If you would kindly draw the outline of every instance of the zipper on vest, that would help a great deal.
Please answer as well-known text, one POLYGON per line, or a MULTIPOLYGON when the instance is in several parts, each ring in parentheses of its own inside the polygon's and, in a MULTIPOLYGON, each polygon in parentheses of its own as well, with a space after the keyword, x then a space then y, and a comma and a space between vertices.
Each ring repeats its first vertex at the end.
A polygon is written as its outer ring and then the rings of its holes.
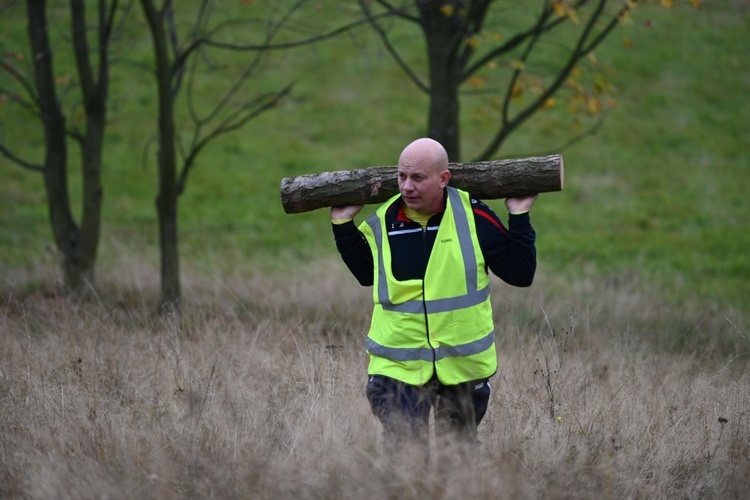
POLYGON ((427 243, 427 227, 425 226, 422 230, 423 255, 424 255, 425 268, 422 279, 422 298, 423 308, 426 339, 428 345, 429 345, 433 355, 433 368, 436 369, 435 364, 435 350, 431 343, 427 308, 426 304, 425 285, 426 272, 429 259, 429 255, 427 243))

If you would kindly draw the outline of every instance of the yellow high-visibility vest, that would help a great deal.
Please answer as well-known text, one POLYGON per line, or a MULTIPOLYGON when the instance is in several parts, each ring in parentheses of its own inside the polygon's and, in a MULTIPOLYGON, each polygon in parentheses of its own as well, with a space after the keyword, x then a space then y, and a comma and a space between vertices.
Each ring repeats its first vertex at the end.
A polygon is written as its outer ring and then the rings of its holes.
POLYGON ((359 226, 372 250, 374 263, 373 314, 366 347, 369 359, 368 373, 383 375, 414 385, 421 385, 430 380, 435 373, 442 384, 451 385, 490 377, 497 369, 497 361, 488 276, 478 240, 469 194, 451 187, 445 187, 448 193, 446 209, 439 227, 423 280, 418 279, 397 281, 392 274, 392 258, 385 221, 387 208, 401 195, 395 195, 359 226))

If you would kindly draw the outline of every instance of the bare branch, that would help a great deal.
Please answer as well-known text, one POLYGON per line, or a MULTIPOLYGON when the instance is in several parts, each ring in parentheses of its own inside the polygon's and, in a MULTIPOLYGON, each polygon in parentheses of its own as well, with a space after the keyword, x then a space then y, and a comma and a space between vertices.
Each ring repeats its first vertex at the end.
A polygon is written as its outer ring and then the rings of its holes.
POLYGON ((582 50, 587 54, 599 45, 619 23, 622 16, 631 10, 631 3, 625 2, 617 15, 612 18, 607 25, 591 43, 582 50))
POLYGON ((114 26, 114 22, 116 18, 116 12, 118 8, 118 0, 113 0, 108 11, 105 16, 105 9, 101 8, 99 9, 100 17, 100 21, 101 31, 107 36, 101 37, 109 40, 111 36, 115 29, 114 26))
POLYGON ((284 98, 291 90, 294 84, 290 84, 282 90, 278 92, 261 96, 247 103, 241 107, 234 113, 220 124, 209 134, 192 147, 185 161, 177 184, 177 191, 178 195, 182 194, 185 188, 188 175, 195 163, 195 160, 202 149, 210 142, 220 136, 229 133, 242 127, 248 122, 277 105, 280 99, 284 98), (249 112, 245 113, 250 107, 254 107, 258 102, 266 99, 265 103, 249 112))
POLYGON ((567 150, 571 147, 588 137, 596 135, 606 119, 607 115, 603 113, 594 125, 569 139, 559 146, 551 149, 547 153, 543 152, 531 154, 531 156, 544 156, 552 154, 560 153, 560 154, 567 150))
POLYGON ((475 1, 471 3, 467 15, 467 20, 470 22, 475 20, 474 25, 466 30, 467 36, 467 40, 464 41, 464 47, 462 52, 458 57, 458 62, 457 67, 462 68, 466 65, 475 51, 471 43, 468 43, 468 39, 481 32, 488 8, 492 0, 485 0, 481 1, 475 1))
POLYGON ((16 155, 9 149, 4 145, 0 142, 0 154, 1 154, 19 166, 26 169, 42 173, 44 172, 44 167, 40 165, 30 163, 24 160, 16 155))
POLYGON ((41 116, 39 109, 32 103, 24 99, 19 95, 6 88, 0 87, 0 94, 3 94, 6 98, 13 103, 18 105, 25 110, 35 117, 40 118, 41 116))
MULTIPOLYGON (((190 34, 188 38, 191 42, 199 38, 199 34, 208 24, 211 15, 209 6, 211 6, 209 0, 202 0, 202 1, 190 34)), ((177 43, 176 35, 173 41, 176 55, 179 50, 177 43)))
POLYGON ((24 89, 31 100, 34 107, 38 110, 40 106, 39 98, 35 91, 32 83, 11 65, 4 61, 0 62, 0 67, 12 76, 24 89))
POLYGON ((405 7, 395 7, 389 2, 385 0, 376 0, 378 4, 384 7, 391 12, 397 17, 419 24, 420 22, 419 17, 410 15, 405 12, 405 7))
MULTIPOLYGON (((112 0, 108 13, 105 8, 104 0, 100 0, 99 13, 99 72, 97 86, 97 94, 105 92, 108 85, 109 75, 109 48, 111 39, 113 35, 114 22, 118 5, 118 0, 112 0)), ((107 95, 99 95, 102 101, 106 100, 107 95)))
POLYGON ((295 83, 290 83, 285 88, 278 92, 268 93, 258 97, 250 101, 239 108, 222 122, 216 129, 223 133, 231 132, 243 126, 249 121, 270 108, 277 105, 280 100, 291 92, 295 83), (248 108, 255 107, 258 102, 267 101, 261 106, 257 106, 255 111, 240 118, 240 117, 248 108))
MULTIPOLYGON (((429 94, 430 90, 427 84, 421 80, 417 74, 412 70, 408 63, 403 59, 390 42, 388 36, 377 22, 377 16, 372 15, 366 0, 359 0, 359 4, 367 19, 372 27, 380 37, 387 50, 397 63, 407 75, 420 89, 429 94)), ((379 2, 387 5, 387 2, 379 2)), ((394 13, 397 11, 391 11, 394 13)))
POLYGON ((89 58, 89 50, 86 29, 85 6, 83 0, 71 0, 71 12, 73 35, 73 42, 75 59, 79 77, 81 88, 86 106, 87 106, 94 92, 95 83, 89 58))
POLYGON ((541 13, 537 26, 541 28, 533 33, 523 53, 520 58, 522 65, 514 70, 510 81, 507 87, 502 108, 502 119, 503 129, 508 123, 508 118, 510 103, 515 86, 532 51, 544 32, 542 28, 546 20, 551 13, 551 8, 541 13))
MULTIPOLYGON (((598 0, 595 10, 587 23, 569 57, 557 75, 555 79, 535 100, 522 110, 511 120, 506 119, 509 106, 509 97, 518 71, 509 85, 505 101, 503 105, 503 124, 485 149, 477 158, 482 159, 488 158, 495 152, 510 133, 524 122, 556 92, 564 83, 579 60, 587 55, 597 45, 593 43, 586 45, 587 40, 597 22, 603 13, 606 0, 598 0)), ((611 21, 605 30, 611 31, 614 26, 611 21)), ((615 16, 615 22, 620 16, 626 7, 615 16)), ((596 44, 604 38, 596 37, 596 44)), ((549 11, 544 14, 549 15, 549 11)))
MULTIPOLYGON (((179 40, 176 27, 174 15, 174 11, 171 0, 165 3, 164 15, 166 20, 168 38, 172 49, 174 64, 172 64, 169 70, 172 79, 171 92, 171 98, 174 100, 178 94, 181 87, 185 69, 184 61, 180 57, 179 40)), ((205 6, 205 0, 201 5, 205 6)))
POLYGON ((541 22, 542 19, 547 20, 552 9, 549 7, 544 10, 540 16, 540 20, 527 30, 517 34, 503 44, 490 51, 464 71, 461 77, 461 81, 464 81, 470 77, 494 59, 519 47, 530 38, 534 37, 538 33, 546 33, 559 26, 567 20, 564 18, 559 18, 552 21, 545 25, 541 22))
MULTIPOLYGON (((212 120, 222 112, 229 104, 232 98, 237 94, 248 79, 254 74, 255 70, 262 60, 265 52, 256 52, 255 58, 214 107, 212 111, 202 119, 199 117, 194 105, 193 94, 192 90, 196 71, 198 66, 197 62, 191 66, 188 83, 188 106, 191 117, 196 124, 194 132, 193 146, 197 143, 202 125, 206 124, 212 120)), ((268 32, 265 37, 265 43, 270 44, 272 40, 290 19, 292 15, 306 0, 299 0, 294 6, 287 10, 278 22, 271 24, 268 32)))
MULTIPOLYGON (((243 44, 224 42, 216 40, 211 38, 211 34, 216 34, 220 31, 232 25, 247 23, 243 21, 230 21, 222 23, 212 30, 212 33, 196 40, 182 53, 180 59, 185 59, 195 50, 202 45, 209 47, 241 52, 250 51, 260 51, 281 50, 301 47, 324 41, 335 37, 370 22, 368 19, 361 19, 340 27, 326 33, 295 41, 272 44, 243 44)), ((377 19, 395 15, 390 12, 387 12, 373 16, 377 19)), ((183 62, 178 60, 175 64, 183 62)))

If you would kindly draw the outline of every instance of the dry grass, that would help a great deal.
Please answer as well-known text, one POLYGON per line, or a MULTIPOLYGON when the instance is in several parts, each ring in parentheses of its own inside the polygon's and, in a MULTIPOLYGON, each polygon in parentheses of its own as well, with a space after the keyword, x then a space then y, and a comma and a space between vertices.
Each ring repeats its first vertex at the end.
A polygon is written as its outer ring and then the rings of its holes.
POLYGON ((470 461, 451 449, 434 450, 429 465, 407 450, 398 459, 382 455, 378 426, 365 401, 363 339, 369 322, 370 289, 360 289, 339 262, 322 261, 293 276, 252 275, 215 278, 187 278, 183 319, 158 317, 150 311, 158 273, 126 260, 101 279, 103 296, 85 304, 70 303, 53 292, 22 293, 20 284, 40 277, 6 274, 0 313, 0 497, 15 498, 566 498, 734 498, 750 488, 750 373, 747 369, 745 327, 736 313, 699 305, 668 305, 628 276, 600 278, 584 274, 573 282, 548 277, 542 268, 537 284, 529 290, 510 289, 494 282, 501 371, 493 378, 492 406, 481 428, 481 453, 470 461), (687 324, 692 335, 674 338, 687 324))

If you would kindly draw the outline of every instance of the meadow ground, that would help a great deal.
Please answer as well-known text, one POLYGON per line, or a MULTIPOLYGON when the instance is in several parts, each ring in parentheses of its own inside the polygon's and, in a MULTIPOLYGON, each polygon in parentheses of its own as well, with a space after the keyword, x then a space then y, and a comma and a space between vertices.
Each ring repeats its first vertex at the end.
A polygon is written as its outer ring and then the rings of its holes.
POLYGON ((363 347, 369 314, 369 289, 360 288, 336 260, 324 260, 291 278, 263 275, 187 279, 186 287, 195 300, 186 306, 182 320, 154 315, 150 305, 159 290, 155 271, 126 261, 127 280, 117 273, 101 277, 108 293, 85 305, 68 302, 52 290, 4 295, 0 317, 0 495, 9 498, 457 498, 739 498, 750 486, 747 471, 750 466, 750 376, 745 349, 703 339, 703 346, 686 345, 682 353, 664 345, 658 327, 677 318, 710 335, 736 339, 735 346, 746 344, 746 334, 727 317, 719 319, 699 308, 676 312, 634 278, 622 275, 616 283, 586 276, 571 284, 542 269, 534 288, 520 291, 493 281, 500 368, 492 380, 493 394, 489 413, 480 427, 481 449, 468 460, 459 448, 434 446, 429 464, 407 447, 396 458, 382 452, 378 425, 364 398, 365 369, 363 347))

